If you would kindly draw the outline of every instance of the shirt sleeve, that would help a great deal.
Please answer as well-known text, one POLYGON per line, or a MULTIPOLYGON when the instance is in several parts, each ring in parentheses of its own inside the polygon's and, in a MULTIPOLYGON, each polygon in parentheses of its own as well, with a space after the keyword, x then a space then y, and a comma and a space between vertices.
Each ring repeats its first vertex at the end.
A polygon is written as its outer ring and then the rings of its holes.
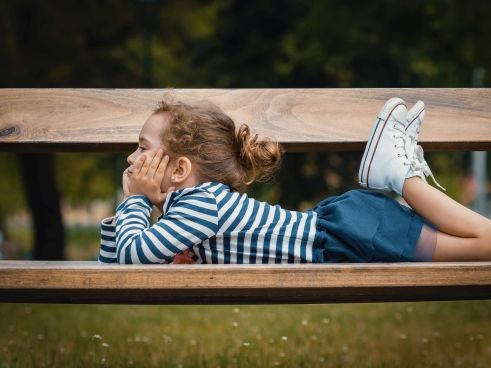
POLYGON ((115 229, 116 225, 112 223, 115 216, 106 218, 101 221, 101 227, 100 246, 98 260, 98 264, 109 264, 117 262, 116 255, 116 248, 115 229))
POLYGON ((171 263, 174 255, 204 241, 215 235, 218 230, 218 211, 215 197, 204 190, 195 188, 194 190, 186 190, 180 193, 173 192, 174 198, 165 212, 154 225, 150 227, 150 213, 152 205, 146 196, 140 195, 132 196, 128 198, 118 206, 116 216, 116 259, 121 264, 171 263))

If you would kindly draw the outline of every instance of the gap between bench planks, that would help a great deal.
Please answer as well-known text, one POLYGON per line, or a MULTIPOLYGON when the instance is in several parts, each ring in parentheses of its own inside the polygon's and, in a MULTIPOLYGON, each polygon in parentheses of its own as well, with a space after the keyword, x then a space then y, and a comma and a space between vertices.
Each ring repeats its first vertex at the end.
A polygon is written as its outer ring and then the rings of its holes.
MULTIPOLYGON (((141 304, 308 303, 431 300, 491 299, 491 262, 441 263, 255 265, 130 265, 99 266, 94 262, 0 261, 0 302, 112 303, 141 304)), ((427 116, 420 140, 425 150, 491 150, 491 89, 186 89, 172 91, 176 99, 207 99, 218 105, 238 123, 248 123, 254 132, 277 139, 289 151, 362 150, 377 111, 389 97, 399 96, 411 105, 421 98, 427 105, 427 116)), ((141 126, 165 90, 97 89, 0 89, 0 151, 129 151, 135 148, 141 126)))

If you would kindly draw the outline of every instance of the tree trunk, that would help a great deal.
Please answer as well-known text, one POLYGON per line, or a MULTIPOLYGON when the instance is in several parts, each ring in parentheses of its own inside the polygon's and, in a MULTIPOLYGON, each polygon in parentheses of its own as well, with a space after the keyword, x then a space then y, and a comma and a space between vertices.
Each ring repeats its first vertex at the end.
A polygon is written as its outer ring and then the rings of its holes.
POLYGON ((52 153, 21 153, 19 157, 21 169, 27 201, 31 209, 33 222, 35 230, 34 259, 39 260, 64 260, 64 252, 65 234, 60 206, 59 195, 56 184, 54 172, 54 161, 52 153))

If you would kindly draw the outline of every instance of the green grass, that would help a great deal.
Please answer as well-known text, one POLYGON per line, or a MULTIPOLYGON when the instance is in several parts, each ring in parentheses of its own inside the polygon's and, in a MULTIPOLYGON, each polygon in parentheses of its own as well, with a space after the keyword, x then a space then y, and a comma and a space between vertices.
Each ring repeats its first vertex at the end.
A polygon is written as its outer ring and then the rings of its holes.
POLYGON ((346 366, 363 367, 491 367, 491 301, 473 301, 469 302, 436 302, 410 303, 268 306, 147 306, 0 304, 0 367, 90 367, 94 366, 115 367, 338 367, 346 366))

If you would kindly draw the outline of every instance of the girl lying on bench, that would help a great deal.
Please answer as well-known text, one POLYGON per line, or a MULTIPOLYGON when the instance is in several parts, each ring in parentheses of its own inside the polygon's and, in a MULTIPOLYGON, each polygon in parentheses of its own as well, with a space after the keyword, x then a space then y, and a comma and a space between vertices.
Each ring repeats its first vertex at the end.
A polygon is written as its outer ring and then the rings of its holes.
POLYGON ((117 206, 116 215, 102 221, 99 263, 289 263, 447 261, 491 260, 491 221, 461 205, 425 182, 427 175, 433 177, 418 143, 418 136, 425 114, 425 105, 420 100, 408 111, 404 101, 398 98, 388 100, 377 116, 363 155, 359 171, 359 183, 363 188, 325 199, 306 212, 291 211, 249 198, 244 192, 250 183, 269 179, 280 166, 282 151, 278 143, 268 139, 261 140, 251 135, 247 125, 241 125, 237 130, 231 118, 214 106, 190 105, 180 102, 162 101, 145 123, 140 133, 138 148, 128 158, 129 167, 123 173, 124 200, 117 206), (150 214, 153 204, 164 213, 155 224, 150 226, 150 214), (392 191, 402 196, 411 208, 403 206, 383 193, 392 191))

